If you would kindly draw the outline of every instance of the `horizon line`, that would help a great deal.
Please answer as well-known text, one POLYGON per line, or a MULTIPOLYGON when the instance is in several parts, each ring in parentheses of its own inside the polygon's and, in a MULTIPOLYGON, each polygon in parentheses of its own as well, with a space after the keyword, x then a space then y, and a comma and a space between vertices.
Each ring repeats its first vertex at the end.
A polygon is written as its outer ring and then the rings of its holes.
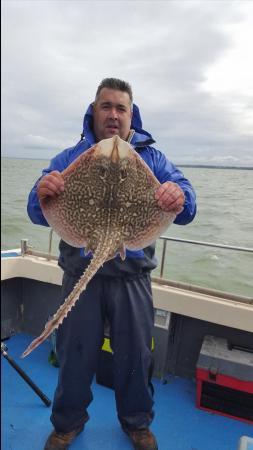
MULTIPOLYGON (((199 168, 203 168, 232 169, 236 169, 253 170, 253 166, 241 165, 230 165, 214 164, 206 163, 202 164, 194 163, 180 163, 172 162, 178 167, 199 168)), ((47 161, 52 159, 50 158, 45 158, 41 157, 39 158, 31 157, 27 157, 9 156, 1 155, 1 160, 2 158, 9 159, 16 159, 23 160, 21 159, 30 160, 36 160, 47 161)))

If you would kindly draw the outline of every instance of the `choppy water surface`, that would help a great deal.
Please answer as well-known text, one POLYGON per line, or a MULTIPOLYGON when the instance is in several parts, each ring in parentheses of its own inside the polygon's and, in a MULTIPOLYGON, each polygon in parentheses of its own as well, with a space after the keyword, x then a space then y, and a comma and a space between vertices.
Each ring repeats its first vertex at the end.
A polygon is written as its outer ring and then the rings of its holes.
MULTIPOLYGON (((181 168, 186 177, 190 179, 196 190, 198 202, 198 212, 194 221, 186 226, 172 225, 167 231, 167 236, 233 245, 243 247, 253 247, 253 213, 251 204, 253 196, 253 170, 221 169, 181 168)), ((171 280, 181 281, 252 297, 253 293, 253 254, 180 243, 168 242, 165 270, 164 275, 171 280)), ((42 169, 48 165, 48 160, 10 159, 2 158, 2 249, 20 248, 20 240, 26 237, 35 249, 46 251, 48 247, 49 228, 31 224, 26 211, 27 197, 35 181, 40 175, 42 169)), ((53 252, 57 254, 58 239, 55 234, 53 245, 53 252)), ((160 258, 161 245, 158 241, 157 254, 160 258)), ((152 274, 159 275, 159 268, 152 274)))

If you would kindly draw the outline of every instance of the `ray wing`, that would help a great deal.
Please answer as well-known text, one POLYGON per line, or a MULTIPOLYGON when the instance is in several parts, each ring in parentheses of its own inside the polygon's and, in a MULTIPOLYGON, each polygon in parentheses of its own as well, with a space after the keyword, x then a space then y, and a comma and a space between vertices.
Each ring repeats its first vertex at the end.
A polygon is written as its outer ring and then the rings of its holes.
POLYGON ((90 218, 93 212, 93 204, 90 179, 91 175, 89 171, 90 162, 94 152, 94 146, 84 153, 73 162, 62 172, 65 188, 63 192, 56 197, 48 198, 41 205, 43 213, 48 223, 65 242, 75 247, 85 247, 89 238, 89 235, 92 231, 92 222, 90 218))

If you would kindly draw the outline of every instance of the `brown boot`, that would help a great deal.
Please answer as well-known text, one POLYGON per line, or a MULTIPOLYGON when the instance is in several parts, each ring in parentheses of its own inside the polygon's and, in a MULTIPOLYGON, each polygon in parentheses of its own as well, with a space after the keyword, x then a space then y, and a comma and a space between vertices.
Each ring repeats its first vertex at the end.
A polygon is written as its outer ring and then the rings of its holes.
POLYGON ((70 445, 75 438, 83 431, 84 427, 83 423, 79 428, 70 432, 66 433, 59 432, 53 431, 49 436, 47 440, 45 445, 44 450, 68 450, 70 445))
POLYGON ((146 429, 134 430, 133 431, 129 430, 123 430, 127 433, 131 440, 134 448, 136 450, 158 450, 158 446, 155 438, 151 431, 147 428, 146 429))

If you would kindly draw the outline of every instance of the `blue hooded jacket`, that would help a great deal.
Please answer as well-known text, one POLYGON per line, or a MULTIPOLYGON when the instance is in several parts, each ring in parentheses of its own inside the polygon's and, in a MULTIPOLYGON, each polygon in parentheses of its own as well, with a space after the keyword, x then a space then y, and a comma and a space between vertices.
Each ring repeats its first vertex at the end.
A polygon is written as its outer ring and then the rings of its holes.
MULTIPOLYGON (((134 132, 130 143, 148 165, 161 184, 167 181, 176 182, 183 190, 185 197, 185 202, 184 209, 176 218, 174 223, 184 225, 191 222, 195 216, 196 212, 196 197, 193 188, 188 180, 184 177, 183 173, 168 160, 163 153, 151 146, 155 143, 150 133, 142 129, 142 123, 138 107, 134 103, 131 127, 134 132)), ((96 140, 93 131, 93 108, 91 103, 84 117, 81 139, 75 146, 68 148, 55 156, 51 161, 49 167, 43 170, 42 175, 35 184, 29 195, 27 208, 28 214, 32 222, 40 225, 49 226, 43 215, 39 202, 37 194, 37 184, 42 177, 54 170, 61 172, 86 150, 95 144, 96 140)), ((99 273, 113 276, 120 275, 124 272, 131 273, 140 273, 149 271, 156 267, 157 263, 154 253, 156 245, 152 245, 140 251, 127 251, 125 261, 121 261, 119 255, 107 262, 100 268, 99 273)), ((59 246, 60 253, 59 264, 65 271, 72 275, 80 275, 89 263, 90 255, 85 255, 84 249, 78 249, 70 246, 61 239, 59 246)))

